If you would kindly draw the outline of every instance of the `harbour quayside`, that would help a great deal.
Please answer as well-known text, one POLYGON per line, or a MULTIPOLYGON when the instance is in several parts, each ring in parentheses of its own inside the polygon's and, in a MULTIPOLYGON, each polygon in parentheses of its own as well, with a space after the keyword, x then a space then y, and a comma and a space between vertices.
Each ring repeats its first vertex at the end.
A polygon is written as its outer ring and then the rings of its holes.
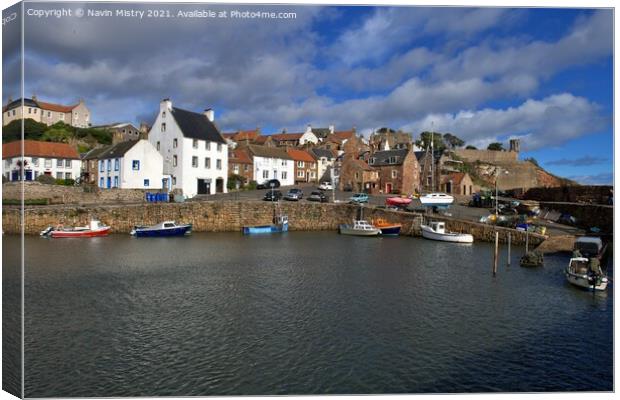
POLYGON ((55 227, 50 226, 40 233, 41 236, 55 238, 67 238, 90 237, 107 236, 110 230, 110 226, 103 225, 99 220, 92 219, 88 226, 78 227, 64 227, 62 224, 55 227))
POLYGON ((183 224, 177 225, 175 221, 165 221, 158 224, 150 226, 135 226, 133 230, 129 233, 133 236, 140 237, 158 237, 181 236, 191 233, 192 225, 190 224, 183 224))

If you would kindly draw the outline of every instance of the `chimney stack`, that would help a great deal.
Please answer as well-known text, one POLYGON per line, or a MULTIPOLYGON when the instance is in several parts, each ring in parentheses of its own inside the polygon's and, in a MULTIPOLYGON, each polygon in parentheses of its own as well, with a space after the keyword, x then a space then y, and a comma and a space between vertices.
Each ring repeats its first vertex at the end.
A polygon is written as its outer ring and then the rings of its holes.
POLYGON ((172 101, 168 98, 166 98, 162 100, 160 104, 160 111, 168 111, 172 109, 172 101))
POLYGON ((331 134, 334 134, 335 130, 335 126, 332 124, 333 125, 329 125, 329 130, 331 134))
POLYGON ((207 108, 206 110, 205 108, 204 115, 210 120, 208 121, 214 122, 215 114, 214 115, 214 110, 211 108, 207 108))
POLYGON ((34 93, 32 96, 32 100, 36 102, 37 101, 37 97, 34 93))

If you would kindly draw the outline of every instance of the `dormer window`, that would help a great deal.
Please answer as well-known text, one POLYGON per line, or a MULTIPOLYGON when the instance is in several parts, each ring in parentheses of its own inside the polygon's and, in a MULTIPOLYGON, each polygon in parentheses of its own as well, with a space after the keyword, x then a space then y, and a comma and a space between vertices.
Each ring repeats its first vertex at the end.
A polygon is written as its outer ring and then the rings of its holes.
POLYGON ((391 156, 389 159, 389 163, 391 164, 395 164, 397 161, 397 156, 391 156))
POLYGON ((373 165, 375 164, 376 159, 375 157, 371 157, 369 161, 370 164, 373 165))

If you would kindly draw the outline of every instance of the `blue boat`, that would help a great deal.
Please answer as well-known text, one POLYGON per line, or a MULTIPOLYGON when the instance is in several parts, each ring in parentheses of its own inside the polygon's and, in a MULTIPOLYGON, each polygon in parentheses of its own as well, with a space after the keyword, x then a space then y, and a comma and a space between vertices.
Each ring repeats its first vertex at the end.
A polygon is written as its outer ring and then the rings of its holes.
POLYGON ((182 236, 191 233, 192 225, 188 224, 177 225, 174 221, 164 221, 164 222, 151 226, 135 226, 130 234, 137 237, 159 237, 182 236))
POLYGON ((275 233, 280 233, 288 231, 288 217, 281 215, 276 217, 274 223, 270 225, 252 226, 243 226, 243 234, 248 235, 254 234, 275 233))

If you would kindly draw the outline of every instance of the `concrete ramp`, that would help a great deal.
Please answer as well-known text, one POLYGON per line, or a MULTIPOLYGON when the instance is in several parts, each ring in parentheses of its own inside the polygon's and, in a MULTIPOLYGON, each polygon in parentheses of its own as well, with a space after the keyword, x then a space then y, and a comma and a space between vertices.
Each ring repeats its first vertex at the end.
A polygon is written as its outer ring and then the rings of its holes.
POLYGON ((574 245, 575 240, 575 236, 571 235, 560 235, 558 236, 551 236, 540 244, 535 250, 544 253, 571 252, 572 252, 574 245))

